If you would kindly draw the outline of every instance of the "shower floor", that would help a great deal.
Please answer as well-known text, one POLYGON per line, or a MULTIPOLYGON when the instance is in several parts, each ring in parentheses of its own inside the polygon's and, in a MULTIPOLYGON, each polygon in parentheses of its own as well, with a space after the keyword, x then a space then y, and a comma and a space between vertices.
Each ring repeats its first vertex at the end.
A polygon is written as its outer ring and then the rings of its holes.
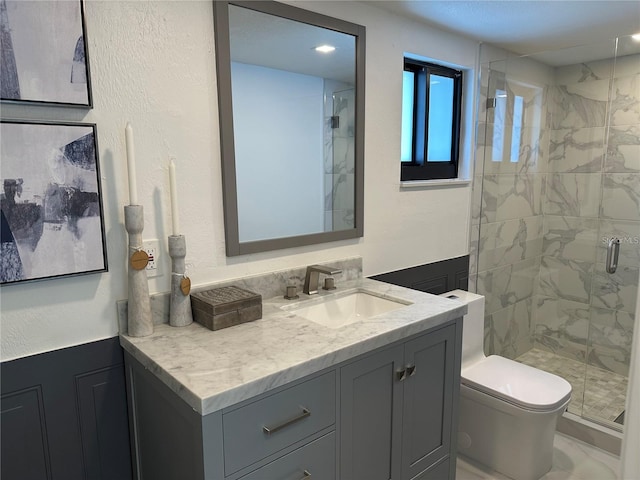
POLYGON ((541 349, 534 348, 515 359, 520 362, 557 375, 567 380, 572 386, 572 397, 567 411, 593 420, 613 423, 624 411, 627 388, 627 377, 573 360, 541 349), (585 378, 587 387, 585 392, 585 378))

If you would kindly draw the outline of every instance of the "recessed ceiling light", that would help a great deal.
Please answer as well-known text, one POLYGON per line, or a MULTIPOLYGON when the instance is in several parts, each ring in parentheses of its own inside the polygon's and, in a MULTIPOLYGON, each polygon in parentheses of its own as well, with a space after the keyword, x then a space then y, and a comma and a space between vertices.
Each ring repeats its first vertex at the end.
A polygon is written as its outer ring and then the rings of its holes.
POLYGON ((636 34, 631 35, 631 37, 634 41, 639 42, 640 42, 640 33, 636 33, 636 34))
POLYGON ((323 45, 315 47, 315 50, 322 53, 328 53, 332 52, 336 49, 334 46, 328 45, 323 45))

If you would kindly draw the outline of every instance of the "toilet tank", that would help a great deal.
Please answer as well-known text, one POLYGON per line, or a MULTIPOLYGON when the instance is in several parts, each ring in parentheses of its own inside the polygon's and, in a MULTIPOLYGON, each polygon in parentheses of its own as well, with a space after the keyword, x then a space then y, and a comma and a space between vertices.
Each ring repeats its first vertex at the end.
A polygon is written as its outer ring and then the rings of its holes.
POLYGON ((484 320, 485 300, 484 296, 461 290, 454 290, 440 295, 442 296, 466 304, 468 308, 468 312, 463 318, 462 366, 463 369, 484 358, 485 358, 483 346, 484 342, 484 320))

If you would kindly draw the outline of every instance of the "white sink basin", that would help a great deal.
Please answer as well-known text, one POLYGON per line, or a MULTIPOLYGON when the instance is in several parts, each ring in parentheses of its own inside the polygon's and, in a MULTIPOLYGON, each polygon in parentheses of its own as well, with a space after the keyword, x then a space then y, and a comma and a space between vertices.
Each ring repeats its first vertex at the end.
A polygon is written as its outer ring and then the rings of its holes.
POLYGON ((338 328, 404 307, 410 303, 383 298, 366 292, 358 291, 343 296, 329 297, 322 302, 287 310, 316 323, 331 328, 338 328))

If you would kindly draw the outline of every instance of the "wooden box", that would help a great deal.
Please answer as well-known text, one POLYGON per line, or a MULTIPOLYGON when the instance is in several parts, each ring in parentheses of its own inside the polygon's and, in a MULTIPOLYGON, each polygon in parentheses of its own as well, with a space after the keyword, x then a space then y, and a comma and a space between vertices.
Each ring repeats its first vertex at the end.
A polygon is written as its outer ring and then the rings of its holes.
POLYGON ((191 300, 193 319, 211 330, 217 330, 262 318, 262 298, 259 294, 234 286, 227 286, 208 290, 192 294, 191 300))

